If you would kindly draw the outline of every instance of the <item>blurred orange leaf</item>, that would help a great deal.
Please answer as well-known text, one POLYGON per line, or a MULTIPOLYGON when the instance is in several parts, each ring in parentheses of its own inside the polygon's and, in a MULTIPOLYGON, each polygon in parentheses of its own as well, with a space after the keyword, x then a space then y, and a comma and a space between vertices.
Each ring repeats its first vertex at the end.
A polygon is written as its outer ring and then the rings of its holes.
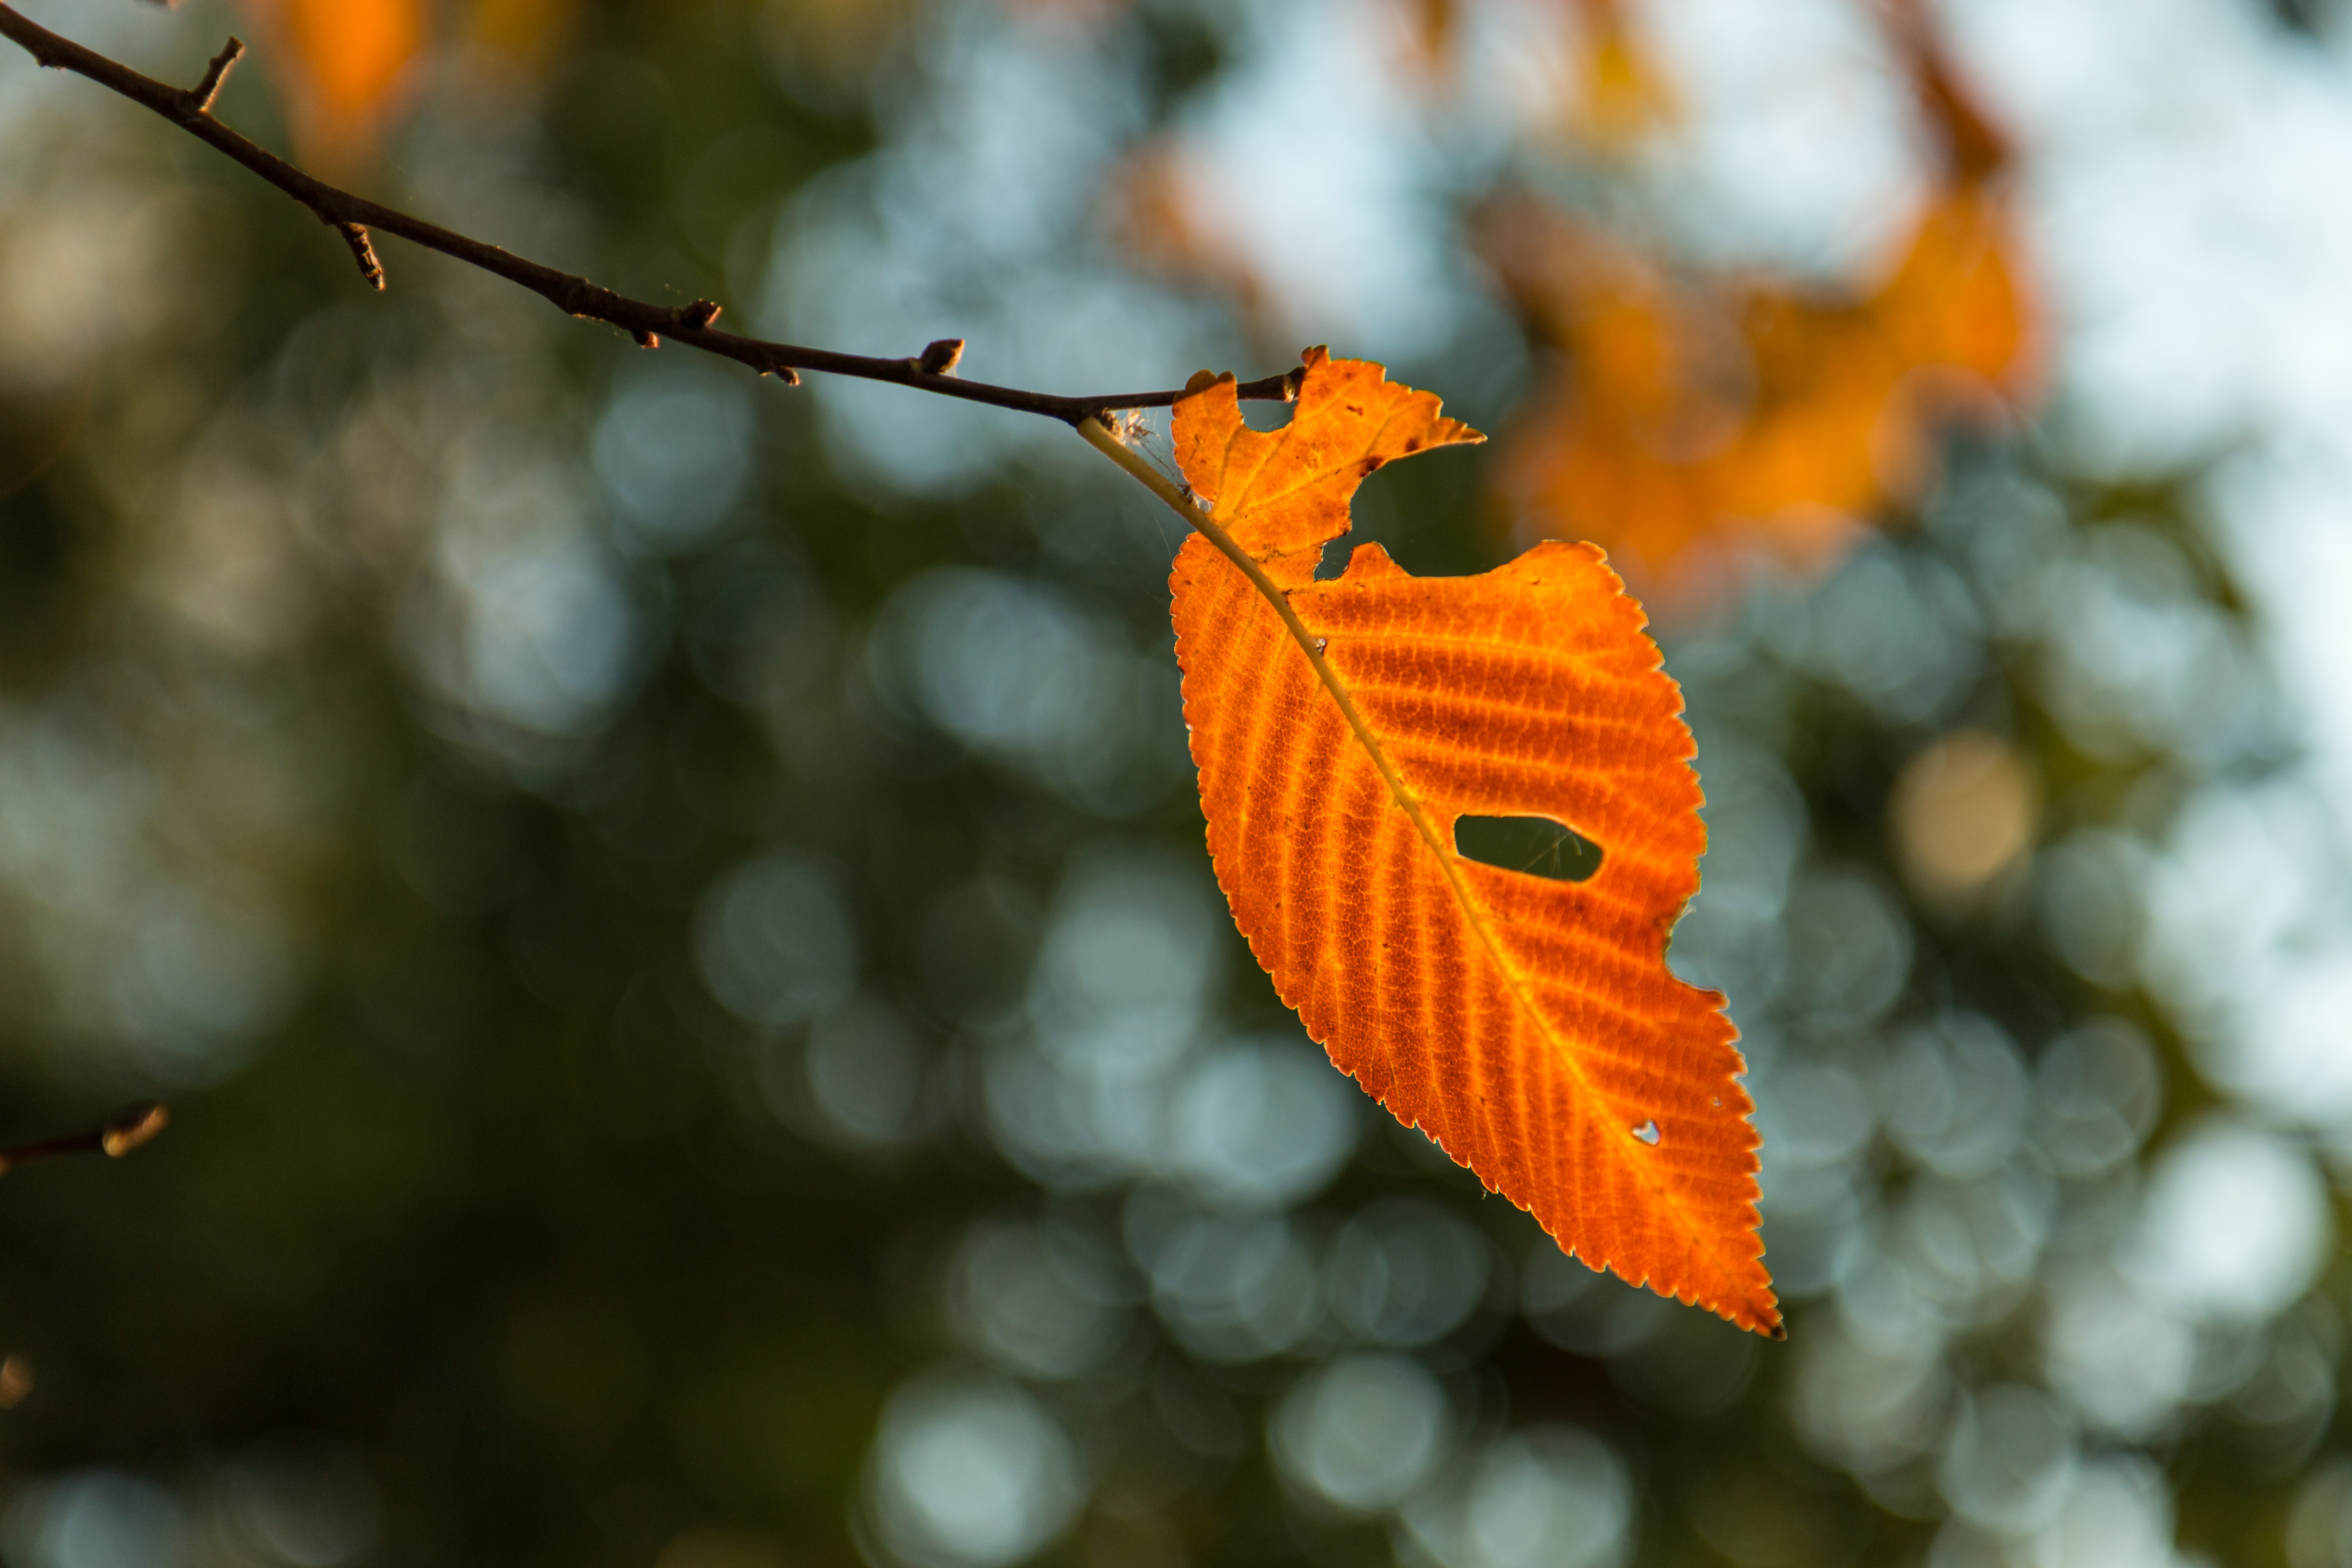
POLYGON ((362 155, 372 146, 399 94, 409 67, 424 49, 428 24, 424 0, 245 0, 271 47, 269 58, 287 99, 295 134, 306 159, 331 166, 362 155))
POLYGON ((1348 531, 1349 499, 1363 478, 1393 458, 1483 437, 1441 413, 1438 398, 1386 381, 1381 366, 1311 352, 1289 425, 1269 435, 1244 426, 1230 375, 1177 403, 1174 435, 1182 472, 1250 570, 1197 534, 1180 552, 1171 580, 1184 700, 1215 872, 1253 952, 1332 1059, 1408 1125, 1417 1125, 1585 1261, 1766 1332, 1780 1321, 1757 1235, 1756 1139, 1721 995, 1684 985, 1664 965, 1666 934, 1695 889, 1705 835, 1678 686, 1663 671, 1642 614, 1591 545, 1548 543, 1481 577, 1417 579, 1366 544, 1336 581, 1314 580, 1325 543, 1348 531), (1456 852, 1456 823, 1465 816, 1538 817, 1570 827, 1602 848, 1599 872, 1578 884, 1495 868, 1456 852))
POLYGON ((1832 561, 1856 521, 1916 493, 1931 472, 1935 436, 1952 416, 2012 407, 2029 397, 2038 376, 2037 314, 2000 175, 2008 154, 2000 138, 1959 91, 1923 26, 1909 10, 1895 14, 1918 101, 1942 145, 1944 166, 1915 227, 1876 279, 1841 295, 1763 277, 1678 275, 1654 258, 1597 233, 1561 207, 1525 195, 1491 203, 1482 224, 1482 249, 1539 338, 1560 354, 1513 429, 1500 479, 1525 537, 1564 534, 1598 541, 1667 610, 1697 610, 1730 585, 1744 552, 1759 550, 1808 571, 1832 561))

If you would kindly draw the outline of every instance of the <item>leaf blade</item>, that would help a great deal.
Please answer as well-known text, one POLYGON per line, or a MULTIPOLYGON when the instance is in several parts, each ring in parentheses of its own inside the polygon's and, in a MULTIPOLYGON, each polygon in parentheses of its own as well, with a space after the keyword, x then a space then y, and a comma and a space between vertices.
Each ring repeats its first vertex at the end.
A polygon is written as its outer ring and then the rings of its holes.
POLYGON ((1415 579, 1368 545, 1332 583, 1311 579, 1322 543, 1347 530, 1347 500, 1362 478, 1393 457, 1478 437, 1425 395, 1387 383, 1379 366, 1310 353, 1297 415, 1282 432, 1248 431, 1226 381, 1178 404, 1179 460, 1232 541, 1262 568, 1263 589, 1205 538, 1188 540, 1171 575, 1179 658, 1215 873, 1253 952, 1332 1058, 1408 1124, 1417 1124, 1589 1263, 1769 1332, 1780 1320, 1756 1239, 1755 1137, 1722 998, 1685 985, 1664 968, 1664 936, 1695 887, 1704 837, 1678 688, 1664 674, 1640 611, 1591 545, 1545 545, 1481 578, 1415 579), (1453 822, 1463 815, 1549 815, 1603 847, 1602 868, 1587 883, 1556 882, 1466 861, 1452 850, 1453 822))

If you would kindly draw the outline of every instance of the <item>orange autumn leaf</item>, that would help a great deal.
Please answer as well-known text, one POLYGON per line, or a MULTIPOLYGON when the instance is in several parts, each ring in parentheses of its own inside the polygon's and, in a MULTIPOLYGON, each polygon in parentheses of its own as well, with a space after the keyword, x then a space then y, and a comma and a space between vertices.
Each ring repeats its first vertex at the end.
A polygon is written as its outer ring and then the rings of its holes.
POLYGON ((2037 315, 2001 177, 2007 147, 1959 89, 1918 13, 1895 12, 1898 41, 1923 113, 1940 143, 1943 167, 1913 229, 1875 279, 1841 293, 1751 276, 1690 276, 1597 233, 1563 209, 1527 195, 1491 204, 1482 226, 1482 247, 1505 289, 1559 358, 1511 431, 1500 483, 1525 536, 1564 534, 1598 541, 1669 612, 1700 609, 1733 585, 1743 554, 1762 552, 1806 572, 1826 566, 1861 520, 1916 494, 1932 471, 1935 439, 1949 420, 2024 404, 2039 380, 2037 315))
POLYGON ((1372 364, 1310 351, 1289 425, 1267 435, 1245 427, 1230 375, 1176 404, 1175 443, 1184 475, 1249 571, 1199 534, 1180 551, 1171 581, 1184 701, 1215 873, 1252 951, 1331 1058, 1408 1125, 1417 1125, 1586 1262, 1766 1332, 1780 1321, 1758 1239, 1756 1137, 1721 995, 1683 984, 1664 966, 1666 936, 1696 888, 1705 834, 1680 697, 1634 604, 1592 545, 1547 543, 1480 577, 1415 579, 1366 544, 1336 581, 1314 580, 1324 545, 1349 529, 1349 500, 1364 477, 1394 458, 1483 437, 1372 364), (1470 861, 1454 845, 1464 816, 1549 817, 1601 847, 1601 869, 1578 884, 1470 861))
POLYGON ((1527 531, 1588 537, 1630 557, 1650 584, 1683 602, 1711 597, 1733 548, 1759 548, 1804 570, 1822 566, 1853 521, 1915 492, 1929 469, 1934 435, 1952 416, 2023 400, 2034 376, 2032 311, 2013 264, 2014 239, 2003 204, 1980 189, 1943 195, 1923 216, 1902 258, 1877 288, 1857 300, 1824 300, 1775 282, 1691 283, 1529 201, 1500 206, 1489 216, 1488 255, 1544 336, 1568 355, 1515 427, 1502 480, 1527 531))
POLYGON ((1539 332, 1569 353, 1515 427, 1501 479, 1525 530, 1591 538, 1630 558, 1647 582, 1681 600, 1707 598, 1730 547, 1762 549, 1803 570, 1822 566, 1854 521, 1915 491, 1929 469, 1934 435, 1951 416, 2021 400, 2031 376, 2031 319, 2009 263, 2006 216, 1986 197, 1963 193, 1929 212, 1891 279, 1862 302, 1834 302, 1767 282, 1697 288, 1586 231, 1570 218, 1528 205, 1498 210, 1488 252, 1532 304, 1539 332))
POLYGON ((331 166, 360 156, 373 144, 394 104, 409 68, 425 47, 427 20, 424 0, 247 0, 271 47, 270 58, 289 102, 289 116, 306 158, 331 166))

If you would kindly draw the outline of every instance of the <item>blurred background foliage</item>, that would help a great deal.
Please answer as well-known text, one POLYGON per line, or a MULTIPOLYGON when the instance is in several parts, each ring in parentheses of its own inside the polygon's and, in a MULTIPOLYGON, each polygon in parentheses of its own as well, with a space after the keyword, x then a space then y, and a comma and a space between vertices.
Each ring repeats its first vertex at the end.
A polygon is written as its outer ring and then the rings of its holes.
POLYGON ((1729 995, 1761 1110, 1767 1255, 1791 1314, 1780 1345, 1590 1273, 1329 1068, 1247 959, 1205 866, 1164 611, 1173 522, 1053 425, 860 384, 786 387, 572 321, 499 282, 385 240, 390 292, 364 293, 335 237, 203 146, 87 84, 0 62, 0 1133, 37 1135, 156 1094, 176 1121, 132 1160, 39 1167, 0 1183, 0 1553, 13 1568, 494 1563, 705 1568, 1131 1568, 1305 1561, 1327 1566, 2352 1563, 2352 1469, 2335 1395, 2351 1279, 2337 1224, 2352 1154, 2343 667, 2321 658, 2352 571, 2333 473, 2351 342, 2319 175, 2352 158, 2352 89, 2328 5, 1664 0, 195 0, 182 11, 51 0, 37 19, 184 82, 232 27, 258 40, 222 116, 386 200, 648 299, 717 299, 749 331, 876 354, 968 337, 967 374, 1062 392, 1179 384, 1202 363, 1264 374, 1314 341, 1379 359, 1500 439, 1384 472, 1359 501, 1360 528, 1417 572, 1477 570, 1546 535, 1599 538, 1651 603, 1697 736, 1712 845, 1672 962, 1729 995))

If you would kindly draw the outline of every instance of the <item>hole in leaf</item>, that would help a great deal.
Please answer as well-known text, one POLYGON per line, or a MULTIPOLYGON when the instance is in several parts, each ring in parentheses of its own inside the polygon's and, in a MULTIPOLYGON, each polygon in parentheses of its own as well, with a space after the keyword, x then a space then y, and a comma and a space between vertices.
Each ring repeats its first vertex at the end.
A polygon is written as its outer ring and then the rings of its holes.
POLYGON ((1465 816, 1456 820, 1455 848, 1465 858, 1500 868, 1578 883, 1588 879, 1600 870, 1604 857, 1601 847, 1551 818, 1533 816, 1496 817, 1465 816))
POLYGON ((1269 433, 1282 429, 1289 424, 1296 411, 1297 404, 1266 399, 1248 399, 1238 402, 1244 424, 1255 432, 1269 433))
POLYGON ((1325 582, 1335 580, 1343 575, 1358 541, 1342 534, 1327 542, 1321 553, 1314 576, 1315 580, 1325 582))
POLYGON ((1660 1128, 1654 1120, 1645 1120, 1643 1123, 1632 1129, 1632 1135, 1645 1145, 1655 1146, 1661 1142, 1662 1134, 1660 1128))

